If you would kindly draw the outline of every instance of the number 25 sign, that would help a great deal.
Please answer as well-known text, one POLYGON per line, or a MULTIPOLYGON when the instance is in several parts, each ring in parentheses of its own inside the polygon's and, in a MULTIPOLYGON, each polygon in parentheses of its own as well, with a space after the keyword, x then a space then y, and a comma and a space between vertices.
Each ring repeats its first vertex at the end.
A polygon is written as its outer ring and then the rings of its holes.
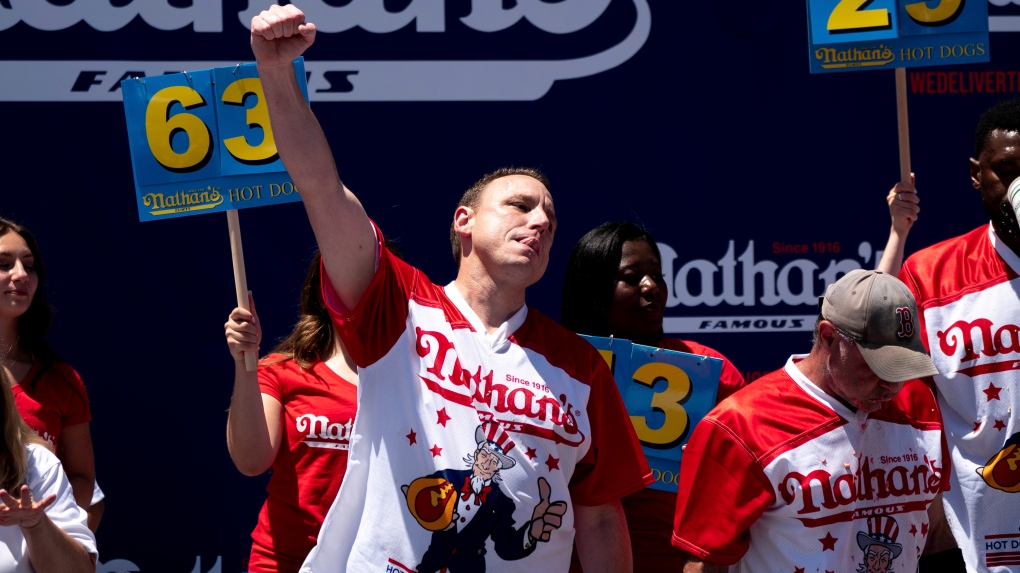
POLYGON ((987 1, 981 0, 808 0, 809 36, 809 59, 812 73, 984 62, 989 61, 987 1))
MULTIPOLYGON (((254 64, 240 65, 125 80, 121 84, 124 102, 140 220, 144 221, 296 201, 301 200, 278 155, 261 84, 254 64)), ((307 101, 303 58, 294 61, 296 77, 307 101)))
POLYGON ((655 479, 649 488, 677 492, 682 447, 687 441, 693 428, 714 406, 723 362, 718 359, 634 344, 627 340, 587 336, 581 336, 597 349, 609 365, 655 479))

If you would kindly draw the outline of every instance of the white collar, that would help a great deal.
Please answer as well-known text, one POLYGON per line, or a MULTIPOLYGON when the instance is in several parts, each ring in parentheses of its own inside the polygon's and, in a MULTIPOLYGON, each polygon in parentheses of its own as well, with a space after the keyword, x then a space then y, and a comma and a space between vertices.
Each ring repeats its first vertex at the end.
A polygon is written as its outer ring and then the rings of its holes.
POLYGON ((856 420, 859 425, 863 424, 869 414, 860 408, 855 412, 834 397, 825 392, 799 370, 795 363, 809 356, 805 354, 791 355, 784 367, 787 374, 810 396, 831 409, 838 415, 847 421, 856 420))
POLYGON ((524 305, 516 312, 494 332, 489 333, 482 322, 460 293, 453 282, 444 287, 444 291, 453 304, 457 307, 469 322, 476 332, 483 336, 493 351, 500 352, 509 347, 509 336, 515 332, 525 321, 527 314, 527 305, 524 305))
POLYGON ((998 254, 1011 269, 1020 274, 1020 258, 998 236, 992 223, 989 223, 988 233, 992 246, 998 254))

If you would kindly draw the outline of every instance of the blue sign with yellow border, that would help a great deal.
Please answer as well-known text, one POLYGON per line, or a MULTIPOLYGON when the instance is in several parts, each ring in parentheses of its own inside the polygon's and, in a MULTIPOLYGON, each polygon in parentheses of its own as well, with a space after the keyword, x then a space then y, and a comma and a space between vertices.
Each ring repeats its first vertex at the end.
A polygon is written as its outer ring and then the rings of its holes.
POLYGON ((971 0, 808 0, 809 56, 811 73, 988 62, 988 2, 971 0))
MULTIPOLYGON (((145 221, 297 201, 301 200, 278 155, 260 82, 255 64, 240 65, 121 81, 140 221, 145 221)), ((307 102, 308 98, 303 58, 294 61, 296 77, 307 102)))
POLYGON ((722 368, 722 361, 716 358, 701 356, 636 344, 623 339, 582 336, 596 348, 609 364, 655 479, 650 488, 676 493, 678 486, 679 470, 683 446, 689 438, 694 426, 714 407, 722 368))

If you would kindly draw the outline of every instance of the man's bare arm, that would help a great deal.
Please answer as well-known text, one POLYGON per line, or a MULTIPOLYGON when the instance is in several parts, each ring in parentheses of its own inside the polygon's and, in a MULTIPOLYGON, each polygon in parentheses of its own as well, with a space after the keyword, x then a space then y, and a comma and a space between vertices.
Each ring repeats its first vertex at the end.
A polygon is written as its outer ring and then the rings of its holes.
POLYGON ((602 572, 623 573, 633 571, 633 563, 632 550, 625 515, 620 501, 618 500, 599 506, 574 506, 576 535, 575 540, 579 559, 585 572, 602 572))
POLYGON ((355 306, 368 286, 374 271, 376 245, 370 223, 360 202, 341 182, 327 139, 298 87, 291 61, 301 55, 315 40, 315 25, 305 22, 303 13, 293 5, 273 6, 253 18, 251 26, 251 42, 268 108, 274 137, 281 159, 300 192, 321 252, 327 274, 342 302, 348 309, 355 306))

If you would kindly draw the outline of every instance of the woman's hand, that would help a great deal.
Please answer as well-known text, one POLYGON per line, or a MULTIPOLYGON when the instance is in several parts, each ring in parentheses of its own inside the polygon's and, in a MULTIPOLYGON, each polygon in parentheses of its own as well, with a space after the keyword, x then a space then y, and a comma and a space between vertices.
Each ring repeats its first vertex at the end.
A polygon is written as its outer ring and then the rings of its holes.
POLYGON ((36 526, 46 518, 45 511, 56 499, 56 495, 52 494, 38 501, 33 501, 30 489, 27 485, 23 485, 20 490, 20 499, 14 497, 8 490, 0 489, 0 501, 2 505, 0 509, 0 526, 17 526, 30 529, 36 526))
POLYGON ((244 352, 253 352, 257 357, 262 335, 260 324, 255 309, 252 292, 248 291, 248 298, 250 311, 237 307, 231 312, 224 326, 227 343, 231 354, 236 362, 244 362, 244 352))

